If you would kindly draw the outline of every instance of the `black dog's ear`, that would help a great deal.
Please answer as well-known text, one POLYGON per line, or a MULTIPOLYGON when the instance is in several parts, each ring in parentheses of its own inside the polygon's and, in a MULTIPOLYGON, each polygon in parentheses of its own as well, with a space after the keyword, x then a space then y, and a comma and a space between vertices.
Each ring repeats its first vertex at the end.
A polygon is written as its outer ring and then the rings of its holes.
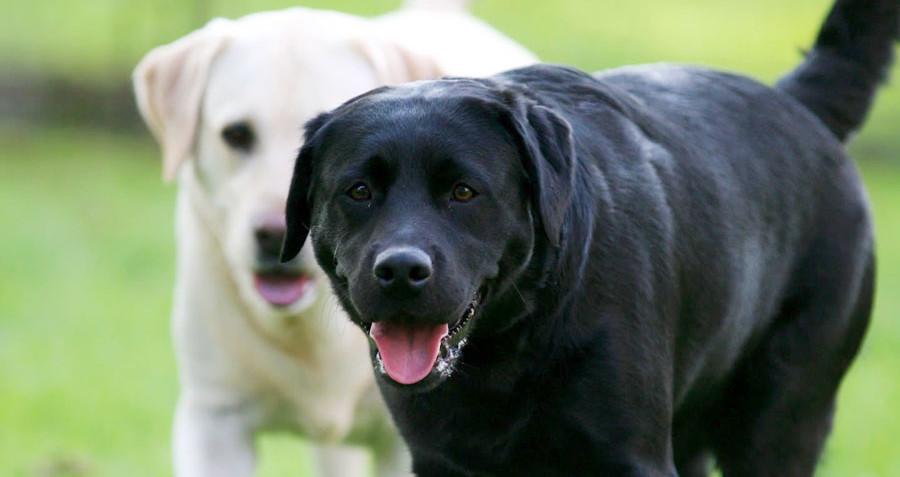
POLYGON ((314 136, 330 117, 327 113, 323 113, 308 122, 305 127, 305 143, 301 148, 297 157, 286 203, 286 232, 281 251, 280 258, 282 263, 289 261, 298 255, 309 235, 312 207, 310 192, 314 149, 314 136))
POLYGON ((512 125, 524 155, 523 165, 532 187, 532 198, 533 204, 539 215, 545 234, 553 246, 560 246, 562 228, 567 212, 571 206, 575 176, 575 149, 570 123, 551 109, 542 105, 519 102, 513 109, 512 125))
POLYGON ((312 151, 310 146, 304 145, 301 149, 296 161, 286 204, 286 232, 281 251, 280 259, 282 263, 290 261, 300 252, 309 234, 309 224, 311 216, 311 206, 309 194, 311 179, 311 159, 312 151))

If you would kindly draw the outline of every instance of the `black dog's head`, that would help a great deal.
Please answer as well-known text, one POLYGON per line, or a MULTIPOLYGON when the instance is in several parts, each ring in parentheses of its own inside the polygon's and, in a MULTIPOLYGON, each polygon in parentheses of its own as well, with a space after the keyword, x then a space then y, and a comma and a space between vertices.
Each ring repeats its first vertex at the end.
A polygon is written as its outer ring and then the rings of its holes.
POLYGON ((448 376, 469 335, 493 317, 481 316, 489 301, 511 285, 527 269, 537 244, 557 246, 571 198, 573 174, 573 146, 569 124, 553 111, 487 80, 446 79, 372 91, 307 124, 306 141, 297 161, 287 205, 287 233, 282 254, 283 261, 296 255, 311 232, 317 259, 331 278, 336 293, 353 320, 368 333, 373 344, 373 362, 382 377, 411 389, 430 389, 448 376))

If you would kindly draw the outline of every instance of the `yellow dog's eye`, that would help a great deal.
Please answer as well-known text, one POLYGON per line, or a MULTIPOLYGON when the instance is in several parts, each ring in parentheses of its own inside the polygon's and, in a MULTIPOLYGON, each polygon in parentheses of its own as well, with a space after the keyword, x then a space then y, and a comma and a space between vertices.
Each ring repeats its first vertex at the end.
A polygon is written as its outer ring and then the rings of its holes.
POLYGON ((358 182, 351 187, 347 192, 350 198, 356 201, 366 201, 371 200, 372 196, 371 192, 367 184, 360 182, 358 182))
POLYGON ((235 122, 227 126, 223 129, 221 134, 223 139, 231 148, 248 152, 253 145, 255 138, 253 130, 249 124, 245 122, 235 122))
POLYGON ((467 202, 473 199, 478 195, 476 191, 465 183, 460 183, 455 185, 453 189, 452 196, 453 200, 459 202, 467 202))

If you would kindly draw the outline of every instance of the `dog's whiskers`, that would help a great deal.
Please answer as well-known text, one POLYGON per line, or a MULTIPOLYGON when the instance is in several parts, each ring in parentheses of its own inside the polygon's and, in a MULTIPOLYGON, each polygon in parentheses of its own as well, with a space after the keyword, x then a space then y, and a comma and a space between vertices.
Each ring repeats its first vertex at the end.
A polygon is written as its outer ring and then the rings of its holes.
POLYGON ((526 306, 528 305, 524 297, 521 292, 518 288, 515 283, 511 283, 513 288, 516 292, 522 302, 522 304, 526 306))

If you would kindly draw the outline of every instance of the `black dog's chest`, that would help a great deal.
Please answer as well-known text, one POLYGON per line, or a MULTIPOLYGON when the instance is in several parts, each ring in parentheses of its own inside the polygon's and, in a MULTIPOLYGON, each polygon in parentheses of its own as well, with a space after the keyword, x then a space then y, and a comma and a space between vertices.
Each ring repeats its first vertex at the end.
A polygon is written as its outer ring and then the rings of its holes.
POLYGON ((394 410, 410 410, 394 415, 416 457, 415 470, 420 475, 594 475, 602 469, 603 454, 616 454, 616 445, 597 432, 596 423, 600 410, 585 400, 565 403, 569 399, 557 393, 548 393, 549 389, 560 389, 556 383, 539 386, 529 386, 501 398, 474 392, 442 392, 410 398, 390 397, 389 403, 394 410))

